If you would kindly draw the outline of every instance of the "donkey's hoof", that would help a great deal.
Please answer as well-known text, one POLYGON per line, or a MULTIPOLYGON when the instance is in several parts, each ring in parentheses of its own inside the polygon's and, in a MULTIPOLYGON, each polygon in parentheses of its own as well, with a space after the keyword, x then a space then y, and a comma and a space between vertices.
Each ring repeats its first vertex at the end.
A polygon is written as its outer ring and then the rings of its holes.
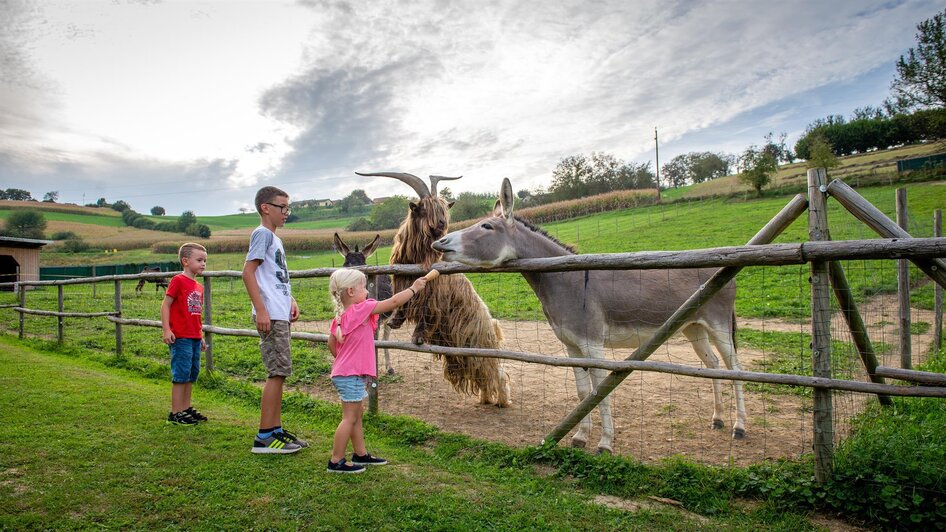
POLYGON ((733 430, 733 439, 737 440, 741 440, 745 438, 746 434, 745 429, 739 428, 737 428, 733 430))
POLYGON ((394 368, 388 368, 386 372, 387 374, 392 376, 395 375, 395 371, 394 368))
POLYGON ((611 455, 613 454, 613 450, 609 448, 603 447, 598 447, 596 453, 596 455, 611 455))
POLYGON ((713 420, 712 425, 713 430, 718 430, 723 428, 724 424, 722 420, 713 420))
POLYGON ((571 442, 571 446, 575 448, 580 448, 582 449, 586 447, 586 443, 584 440, 572 439, 571 442))

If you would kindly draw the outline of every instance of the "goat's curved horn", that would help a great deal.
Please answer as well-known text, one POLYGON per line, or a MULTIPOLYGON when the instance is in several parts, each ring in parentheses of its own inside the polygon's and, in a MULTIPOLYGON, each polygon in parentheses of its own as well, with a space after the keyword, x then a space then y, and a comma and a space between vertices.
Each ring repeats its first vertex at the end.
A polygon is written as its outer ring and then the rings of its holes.
POLYGON ((354 172, 358 175, 363 176, 370 176, 389 177, 397 179, 409 185, 418 195, 422 199, 431 195, 431 191, 423 181, 418 177, 409 173, 389 172, 366 173, 354 172))
POLYGON ((451 177, 435 175, 430 175, 429 177, 431 184, 431 194, 436 197, 437 193, 437 183, 442 180, 456 180, 461 178, 462 176, 451 177))

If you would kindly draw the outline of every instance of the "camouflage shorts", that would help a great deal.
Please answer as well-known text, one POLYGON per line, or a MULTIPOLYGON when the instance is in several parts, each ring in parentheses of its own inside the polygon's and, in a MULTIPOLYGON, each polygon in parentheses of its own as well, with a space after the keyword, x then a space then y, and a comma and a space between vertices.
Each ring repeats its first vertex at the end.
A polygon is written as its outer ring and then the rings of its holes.
POLYGON ((270 377, 282 376, 287 378, 291 373, 292 367, 290 349, 290 325, 288 321, 272 320, 270 332, 261 335, 260 342, 260 347, 263 363, 270 377))

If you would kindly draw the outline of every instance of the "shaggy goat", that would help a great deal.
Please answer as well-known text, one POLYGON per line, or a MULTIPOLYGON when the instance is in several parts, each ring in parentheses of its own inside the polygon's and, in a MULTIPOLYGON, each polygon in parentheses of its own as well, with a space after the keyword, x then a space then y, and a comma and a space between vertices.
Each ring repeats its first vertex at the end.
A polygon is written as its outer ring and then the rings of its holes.
MULTIPOLYGON (((499 348, 502 342, 502 334, 497 322, 492 319, 488 309, 464 275, 444 275, 428 283, 427 288, 398 310, 389 322, 389 327, 398 328, 407 320, 416 324, 412 337, 412 342, 466 348, 499 348)), ((441 254, 432 249, 432 244, 446 234, 449 221, 449 209, 452 204, 437 196, 436 185, 442 179, 459 179, 430 175, 431 188, 415 176, 408 173, 383 173, 357 174, 364 176, 378 176, 395 178, 411 186, 419 196, 419 201, 410 203, 408 215, 399 228, 394 238, 391 257, 391 264, 422 264, 427 268, 441 259, 441 254)), ((435 355, 442 359, 445 379, 459 392, 479 396, 481 404, 494 404, 503 407, 510 405, 508 377, 498 359, 490 358, 435 355)), ((414 277, 394 275, 394 293, 406 289, 413 281, 414 277)))
MULTIPOLYGON (((356 244, 353 251, 341 238, 338 233, 334 233, 334 240, 336 249, 344 258, 343 267, 364 266, 368 257, 374 253, 380 242, 381 236, 377 234, 373 241, 360 250, 356 244)), ((393 293, 389 275, 375 275, 369 278, 368 285, 369 297, 380 301, 390 298, 393 293)), ((389 340, 390 330, 388 323, 392 313, 385 313, 380 315, 380 320, 383 324, 383 340, 389 340)), ((396 373, 390 361, 389 349, 384 347, 386 373, 390 375, 396 373)))

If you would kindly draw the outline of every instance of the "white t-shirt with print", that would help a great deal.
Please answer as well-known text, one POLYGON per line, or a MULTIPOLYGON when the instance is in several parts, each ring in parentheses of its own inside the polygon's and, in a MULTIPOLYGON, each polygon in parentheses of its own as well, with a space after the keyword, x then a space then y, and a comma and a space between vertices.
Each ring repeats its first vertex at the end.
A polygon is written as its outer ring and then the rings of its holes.
MULTIPOLYGON (((280 238, 267 228, 259 226, 252 233, 246 261, 258 260, 262 262, 255 271, 255 275, 266 310, 271 320, 290 321, 291 293, 288 271, 283 244, 280 238)), ((256 313, 255 306, 253 312, 254 317, 256 313)))

